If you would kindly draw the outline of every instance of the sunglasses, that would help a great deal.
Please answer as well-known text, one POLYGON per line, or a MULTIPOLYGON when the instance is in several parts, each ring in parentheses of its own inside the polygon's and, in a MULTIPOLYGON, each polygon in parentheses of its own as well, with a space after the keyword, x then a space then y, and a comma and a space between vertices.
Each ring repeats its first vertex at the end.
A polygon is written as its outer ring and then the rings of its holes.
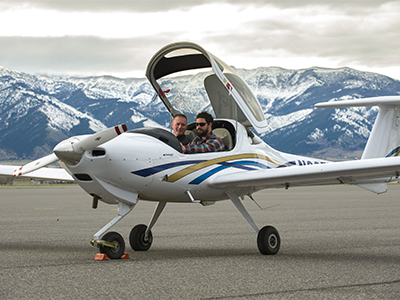
POLYGON ((200 123, 195 123, 196 127, 198 126, 202 127, 208 123, 202 122, 200 123))

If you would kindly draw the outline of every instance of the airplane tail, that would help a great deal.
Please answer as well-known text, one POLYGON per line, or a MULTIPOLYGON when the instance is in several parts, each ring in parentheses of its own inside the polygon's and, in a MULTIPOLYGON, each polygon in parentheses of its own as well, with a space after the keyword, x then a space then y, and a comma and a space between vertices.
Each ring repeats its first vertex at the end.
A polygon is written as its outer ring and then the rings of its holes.
POLYGON ((400 96, 399 99, 394 103, 390 105, 383 103, 379 105, 379 112, 373 127, 362 156, 361 159, 385 157, 389 157, 398 156, 400 151, 400 96))
MULTIPOLYGON (((361 159, 381 158, 398 156, 400 153, 400 96, 386 96, 382 97, 378 97, 350 100, 320 103, 314 105, 319 108, 338 107, 379 106, 379 112, 372 129, 371 133, 364 150, 361 159)), ((386 183, 378 182, 379 181, 363 184, 357 184, 361 187, 379 194, 386 191, 386 183)))
POLYGON ((400 96, 385 96, 383 97, 378 97, 350 100, 319 103, 315 105, 317 108, 341 107, 379 106, 379 112, 373 127, 362 156, 361 159, 376 158, 398 156, 400 152, 400 96))

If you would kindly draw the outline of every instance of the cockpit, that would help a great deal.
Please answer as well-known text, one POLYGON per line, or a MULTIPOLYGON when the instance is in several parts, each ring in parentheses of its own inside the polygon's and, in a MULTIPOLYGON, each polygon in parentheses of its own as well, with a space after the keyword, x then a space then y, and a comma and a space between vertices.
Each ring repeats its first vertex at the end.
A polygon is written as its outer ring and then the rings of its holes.
MULTIPOLYGON (((268 129, 260 104, 246 83, 235 71, 222 61, 198 45, 191 43, 184 42, 168 45, 157 52, 150 61, 146 71, 146 75, 159 97, 173 117, 179 112, 185 114, 189 120, 194 120, 196 114, 202 111, 206 111, 214 115, 215 119, 229 119, 240 123, 248 130, 253 129, 260 133, 264 132, 268 129), (191 76, 187 86, 179 88, 174 79, 178 76, 191 76), (199 69, 205 72, 199 73, 199 69)), ((225 128, 223 123, 214 125, 219 128, 224 128, 231 134, 234 146, 235 135, 231 128, 225 128)), ((196 130, 192 128, 188 130, 196 130)))
MULTIPOLYGON (((179 140, 170 132, 164 129, 160 128, 153 128, 149 127, 145 128, 134 129, 127 132, 143 134, 151 136, 161 141, 174 149, 179 152, 183 152, 182 151, 179 140)), ((225 151, 229 151, 233 149, 236 143, 236 138, 235 129, 233 125, 228 121, 222 120, 215 120, 213 123, 213 133, 221 138, 224 143, 225 147, 225 151)), ((185 133, 190 140, 194 139, 197 134, 196 130, 195 123, 188 124, 188 128, 185 133)))

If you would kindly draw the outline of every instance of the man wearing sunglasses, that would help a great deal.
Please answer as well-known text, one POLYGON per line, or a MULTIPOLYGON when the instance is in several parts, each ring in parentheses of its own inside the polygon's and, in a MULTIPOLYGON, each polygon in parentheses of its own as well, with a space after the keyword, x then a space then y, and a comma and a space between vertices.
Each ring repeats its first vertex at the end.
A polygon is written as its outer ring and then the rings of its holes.
POLYGON ((223 141, 219 137, 212 133, 212 126, 213 118, 208 112, 202 112, 197 115, 196 119, 196 123, 197 137, 190 143, 186 146, 182 145, 182 152, 187 154, 194 153, 201 153, 221 151, 225 150, 223 141))

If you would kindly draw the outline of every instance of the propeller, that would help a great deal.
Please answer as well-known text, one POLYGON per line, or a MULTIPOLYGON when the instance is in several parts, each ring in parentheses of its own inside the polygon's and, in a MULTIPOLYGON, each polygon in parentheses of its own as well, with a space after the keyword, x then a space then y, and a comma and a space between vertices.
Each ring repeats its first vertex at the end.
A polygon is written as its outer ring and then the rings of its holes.
POLYGON ((20 167, 13 172, 13 177, 16 177, 21 176, 26 174, 53 163, 57 161, 58 161, 58 157, 53 153, 49 155, 38 159, 20 167))
POLYGON ((127 130, 126 124, 122 124, 91 135, 74 137, 64 141, 58 144, 53 150, 56 156, 62 161, 70 165, 74 165, 80 162, 83 153, 87 150, 92 149, 114 138, 127 130))
POLYGON ((13 176, 16 177, 21 176, 53 163, 60 160, 70 165, 78 164, 83 154, 86 150, 92 149, 100 145, 105 143, 121 134, 127 130, 126 124, 122 124, 91 135, 73 137, 61 142, 53 149, 53 153, 47 156, 38 159, 20 167, 14 171, 13 176))

